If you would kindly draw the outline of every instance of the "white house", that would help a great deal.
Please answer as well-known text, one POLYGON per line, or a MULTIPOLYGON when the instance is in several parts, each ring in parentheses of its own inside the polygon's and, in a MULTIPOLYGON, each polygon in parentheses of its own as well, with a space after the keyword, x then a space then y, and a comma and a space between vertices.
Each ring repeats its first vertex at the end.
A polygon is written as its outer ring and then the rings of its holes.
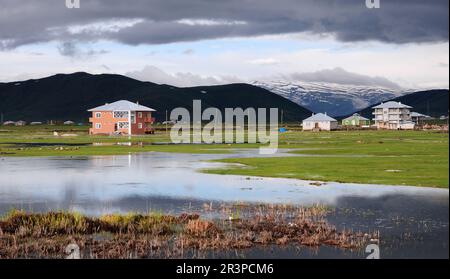
POLYGON ((15 122, 13 121, 6 121, 2 124, 5 126, 11 126, 15 125, 15 122))
POLYGON ((432 117, 427 115, 422 114, 417 112, 411 112, 411 115, 410 113, 413 122, 417 124, 420 124, 421 121, 428 119, 432 119, 432 117))
POLYGON ((414 129, 415 124, 411 119, 411 107, 400 102, 391 101, 386 103, 381 103, 380 105, 373 107, 373 113, 374 117, 375 125, 378 129, 399 130, 410 130, 414 129))
POLYGON ((310 117, 304 120, 303 121, 303 130, 308 131, 312 130, 316 130, 320 131, 323 130, 327 131, 334 130, 338 128, 338 121, 335 119, 329 116, 325 113, 317 113, 319 114, 314 114, 310 117))

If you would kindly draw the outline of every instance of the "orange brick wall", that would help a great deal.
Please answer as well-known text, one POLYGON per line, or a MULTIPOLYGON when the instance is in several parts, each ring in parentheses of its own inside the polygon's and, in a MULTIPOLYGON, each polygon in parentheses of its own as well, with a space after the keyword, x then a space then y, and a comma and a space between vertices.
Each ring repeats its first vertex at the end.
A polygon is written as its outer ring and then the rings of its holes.
MULTIPOLYGON (((127 122, 130 120, 127 118, 113 118, 113 111, 104 111, 100 112, 93 112, 92 117, 88 120, 93 124, 90 130, 90 134, 112 134, 116 132, 116 124, 119 122, 127 122), (97 113, 101 113, 101 117, 97 117, 97 113), (97 128, 97 124, 101 124, 101 128, 97 128)), ((151 112, 135 112, 135 123, 131 123, 131 135, 140 135, 145 134, 146 130, 151 129, 152 119, 151 112), (141 128, 139 128, 139 124, 141 124, 141 128)), ((124 129, 118 129, 117 131, 123 134, 128 134, 130 129, 126 128, 124 129)))

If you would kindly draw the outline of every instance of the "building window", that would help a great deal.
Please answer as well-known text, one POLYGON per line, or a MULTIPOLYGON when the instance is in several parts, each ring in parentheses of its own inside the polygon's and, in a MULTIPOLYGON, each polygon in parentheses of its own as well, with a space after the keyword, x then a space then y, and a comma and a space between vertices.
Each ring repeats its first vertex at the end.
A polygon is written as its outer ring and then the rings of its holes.
POLYGON ((115 118, 128 118, 128 111, 114 111, 113 116, 115 118))
POLYGON ((101 112, 96 112, 95 115, 96 118, 101 118, 101 112))
POLYGON ((138 112, 138 117, 141 118, 142 118, 142 112, 138 112))
POLYGON ((127 122, 118 122, 118 128, 121 129, 128 129, 129 127, 129 123, 127 122))
POLYGON ((139 129, 142 129, 143 127, 142 123, 139 123, 138 126, 139 129))
POLYGON ((95 126, 96 129, 101 129, 102 126, 101 123, 96 123, 95 126))
POLYGON ((131 115, 130 119, 132 124, 135 124, 136 122, 136 116, 135 112, 132 112, 131 115))

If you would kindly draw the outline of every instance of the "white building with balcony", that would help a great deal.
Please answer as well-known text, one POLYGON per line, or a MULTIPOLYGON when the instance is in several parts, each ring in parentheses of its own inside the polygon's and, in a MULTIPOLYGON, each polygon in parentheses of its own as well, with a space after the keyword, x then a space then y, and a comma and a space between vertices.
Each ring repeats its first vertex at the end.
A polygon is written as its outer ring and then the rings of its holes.
POLYGON ((391 101, 384 103, 377 106, 373 107, 374 111, 373 113, 374 117, 375 125, 378 129, 384 129, 397 130, 402 129, 407 130, 414 129, 415 125, 416 124, 412 121, 410 109, 413 108, 400 102, 391 101))

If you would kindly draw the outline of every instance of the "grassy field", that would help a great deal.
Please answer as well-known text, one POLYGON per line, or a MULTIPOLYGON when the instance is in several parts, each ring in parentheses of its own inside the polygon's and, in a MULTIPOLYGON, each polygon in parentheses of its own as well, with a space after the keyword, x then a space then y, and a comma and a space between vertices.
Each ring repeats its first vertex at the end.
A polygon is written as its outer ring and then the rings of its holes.
POLYGON ((3 127, 0 126, 0 156, 18 156, 22 157, 43 156, 79 156, 102 155, 123 155, 132 153, 156 151, 163 152, 194 153, 222 153, 227 151, 214 149, 226 148, 230 146, 226 145, 170 145, 160 144, 170 142, 170 136, 163 131, 158 132, 154 135, 138 136, 126 137, 128 136, 92 136, 88 135, 89 126, 48 126, 3 127), (58 132, 59 136, 53 136, 54 131, 58 132))
POLYGON ((309 133, 288 133, 282 136, 283 147, 302 148, 293 152, 302 156, 296 157, 268 158, 245 158, 221 160, 222 162, 243 164, 247 167, 231 167, 227 169, 220 169, 208 170, 209 173, 294 178, 311 180, 380 184, 422 186, 449 188, 449 149, 448 134, 430 132, 412 131, 354 131, 352 132, 309 133))
MULTIPOLYGON (((447 133, 412 131, 348 131, 315 133, 294 131, 280 134, 280 148, 295 149, 291 152, 302 155, 298 157, 264 158, 243 158, 220 160, 226 162, 243 164, 247 167, 232 167, 225 169, 206 170, 210 173, 295 178, 313 180, 381 184, 421 186, 448 188, 449 182, 449 139, 447 133)), ((25 127, 0 127, 0 156, 67 156, 90 155, 116 155, 150 151, 192 153, 224 153, 233 148, 258 148, 258 144, 182 145, 158 145, 157 143, 170 142, 169 136, 163 131, 154 135, 137 137, 121 137, 91 136, 87 134, 88 126, 27 126, 25 127), (59 136, 53 136, 53 130, 59 131, 59 136), (122 145, 118 143, 126 143, 131 145, 122 145)))

